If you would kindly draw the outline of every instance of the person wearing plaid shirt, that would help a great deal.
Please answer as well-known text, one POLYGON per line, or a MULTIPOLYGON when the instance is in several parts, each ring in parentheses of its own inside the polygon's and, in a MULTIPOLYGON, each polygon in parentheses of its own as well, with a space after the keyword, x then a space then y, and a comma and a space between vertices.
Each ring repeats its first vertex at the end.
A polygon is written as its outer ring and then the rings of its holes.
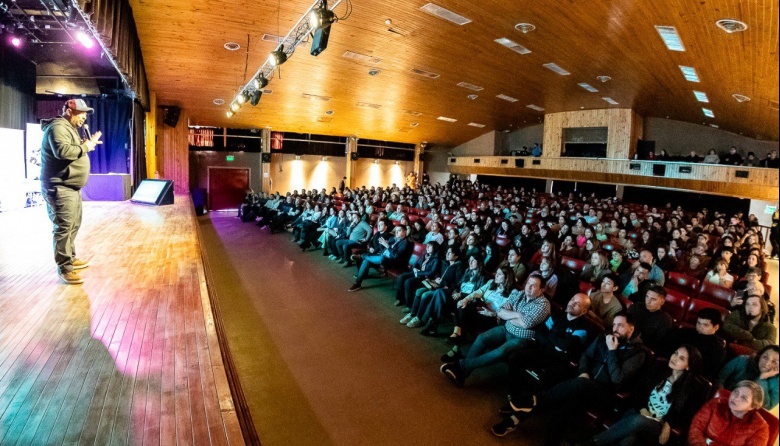
POLYGON ((532 342, 535 333, 534 329, 543 324, 550 314, 550 302, 543 296, 544 280, 539 274, 532 274, 527 280, 524 291, 515 290, 510 294, 508 302, 495 313, 484 307, 478 312, 486 316, 495 316, 504 321, 504 324, 493 328, 479 335, 464 359, 442 365, 440 371, 458 386, 463 386, 470 373, 478 368, 496 363, 505 359, 513 352, 523 348, 532 342))

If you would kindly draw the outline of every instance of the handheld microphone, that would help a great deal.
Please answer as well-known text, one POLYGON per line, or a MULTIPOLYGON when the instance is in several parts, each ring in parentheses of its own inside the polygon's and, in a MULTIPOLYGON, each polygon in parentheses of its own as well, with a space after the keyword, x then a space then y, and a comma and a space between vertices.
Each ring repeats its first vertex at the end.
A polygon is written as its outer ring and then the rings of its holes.
POLYGON ((92 139, 92 135, 89 129, 89 128, 88 124, 84 123, 82 127, 84 130, 86 137, 91 140, 92 139))

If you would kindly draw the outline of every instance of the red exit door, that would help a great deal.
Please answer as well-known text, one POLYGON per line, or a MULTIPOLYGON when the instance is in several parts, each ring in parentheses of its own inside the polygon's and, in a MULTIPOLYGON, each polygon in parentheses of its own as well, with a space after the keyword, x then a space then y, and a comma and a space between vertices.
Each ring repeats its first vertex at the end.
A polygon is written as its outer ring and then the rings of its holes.
POLYGON ((249 190, 250 169, 239 167, 235 168, 227 167, 208 167, 208 209, 213 211, 226 210, 234 210, 240 208, 246 194, 249 190))

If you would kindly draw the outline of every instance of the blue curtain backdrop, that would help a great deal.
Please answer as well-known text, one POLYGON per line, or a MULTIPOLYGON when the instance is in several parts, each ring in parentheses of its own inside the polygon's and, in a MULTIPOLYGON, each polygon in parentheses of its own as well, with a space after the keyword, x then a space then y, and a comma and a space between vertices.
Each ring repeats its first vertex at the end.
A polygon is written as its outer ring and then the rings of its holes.
MULTIPOLYGON (((101 139, 103 143, 94 151, 89 154, 91 165, 91 173, 129 173, 130 139, 132 108, 132 100, 125 97, 119 98, 84 98, 85 102, 94 109, 94 113, 90 114, 86 121, 92 133, 102 131, 103 135, 101 139)), ((49 118, 61 115, 63 107, 68 98, 64 97, 53 99, 38 100, 36 106, 36 115, 38 119, 49 118)))

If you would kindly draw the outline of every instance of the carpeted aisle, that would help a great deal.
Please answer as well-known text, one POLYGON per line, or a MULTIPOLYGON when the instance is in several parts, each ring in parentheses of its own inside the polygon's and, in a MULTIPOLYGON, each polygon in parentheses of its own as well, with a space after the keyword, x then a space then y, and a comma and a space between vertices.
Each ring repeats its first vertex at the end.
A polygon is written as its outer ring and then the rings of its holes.
MULTIPOLYGON (((403 314, 392 305, 393 297, 388 279, 368 279, 361 292, 347 293, 355 268, 346 269, 322 256, 322 251, 302 253, 288 233, 271 234, 266 230, 241 222, 232 215, 214 213, 200 219, 204 245, 212 268, 228 340, 262 445, 355 445, 438 444, 445 445, 501 444, 488 430, 498 420, 497 409, 503 402, 502 379, 490 380, 491 375, 506 373, 501 365, 472 375, 465 389, 456 388, 439 373, 439 356, 447 350, 443 338, 429 339, 397 323, 403 314)), ((538 444, 539 423, 529 422, 524 432, 513 433, 512 444, 538 444)))

